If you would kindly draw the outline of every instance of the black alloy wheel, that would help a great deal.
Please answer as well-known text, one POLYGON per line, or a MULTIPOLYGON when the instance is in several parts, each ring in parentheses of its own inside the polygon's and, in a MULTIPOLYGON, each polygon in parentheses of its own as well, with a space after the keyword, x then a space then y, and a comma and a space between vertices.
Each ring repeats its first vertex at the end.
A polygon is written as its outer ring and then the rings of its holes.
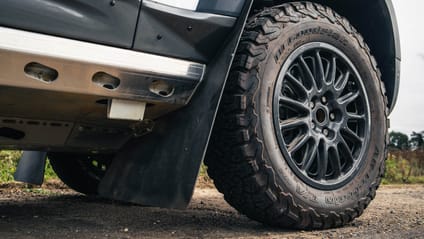
POLYGON ((364 154, 368 145, 370 132, 369 103, 361 77, 355 67, 345 54, 335 47, 325 43, 313 42, 304 45, 292 53, 282 67, 281 72, 278 78, 274 95, 274 124, 280 147, 287 161, 294 172, 306 183, 319 189, 330 190, 344 185, 355 177, 358 169, 365 160, 364 154))

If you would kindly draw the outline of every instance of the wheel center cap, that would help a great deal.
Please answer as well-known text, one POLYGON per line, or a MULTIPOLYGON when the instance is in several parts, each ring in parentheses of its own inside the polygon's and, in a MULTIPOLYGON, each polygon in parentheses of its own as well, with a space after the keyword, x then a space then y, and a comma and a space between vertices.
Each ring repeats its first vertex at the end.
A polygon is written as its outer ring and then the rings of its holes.
POLYGON ((316 112, 316 118, 319 123, 321 123, 325 122, 326 118, 326 114, 324 110, 322 109, 318 109, 316 112))
POLYGON ((322 126, 327 124, 328 120, 329 119, 327 110, 323 107, 319 107, 315 112, 314 117, 317 124, 322 126))

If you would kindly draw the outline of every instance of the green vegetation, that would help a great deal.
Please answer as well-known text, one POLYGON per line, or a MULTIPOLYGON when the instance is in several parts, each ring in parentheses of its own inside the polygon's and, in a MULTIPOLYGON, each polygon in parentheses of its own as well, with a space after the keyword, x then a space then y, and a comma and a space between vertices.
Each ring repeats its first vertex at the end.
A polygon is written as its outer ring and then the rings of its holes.
POLYGON ((384 184, 401 183, 424 183, 424 132, 418 133, 414 132, 411 137, 399 132, 390 132, 389 156, 386 162, 386 172, 383 181, 384 184))
POLYGON ((13 179, 13 172, 15 172, 18 159, 22 156, 20 151, 0 151, 0 182, 5 182, 12 181, 13 179))
POLYGON ((424 172, 423 161, 424 152, 391 152, 386 162, 386 171, 385 176, 383 180, 383 184, 424 184, 424 172))
MULTIPOLYGON (((15 172, 18 161, 22 154, 22 152, 20 151, 15 151, 4 150, 0 151, 0 183, 8 182, 13 181, 13 173, 15 172)), ((57 179, 57 177, 52 168, 49 162, 50 161, 47 161, 45 171, 45 180, 56 179, 57 179)))
POLYGON ((202 163, 200 168, 199 175, 198 180, 197 178, 197 183, 200 185, 207 186, 211 186, 212 188, 213 184, 212 179, 208 176, 207 171, 207 167, 206 165, 202 163))

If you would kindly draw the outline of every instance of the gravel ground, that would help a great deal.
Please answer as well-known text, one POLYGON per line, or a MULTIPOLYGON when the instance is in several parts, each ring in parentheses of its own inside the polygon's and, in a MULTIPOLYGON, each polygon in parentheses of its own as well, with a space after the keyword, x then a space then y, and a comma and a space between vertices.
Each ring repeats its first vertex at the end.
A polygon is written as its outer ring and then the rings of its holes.
POLYGON ((319 231, 291 231, 271 228, 253 221, 238 213, 224 201, 222 195, 212 188, 203 186, 196 189, 193 200, 187 210, 172 210, 144 207, 88 197, 75 193, 58 183, 54 183, 40 188, 27 188, 20 184, 0 185, 0 238, 142 238, 397 238, 424 238, 424 185, 382 186, 379 190, 376 198, 362 216, 343 228, 319 231))

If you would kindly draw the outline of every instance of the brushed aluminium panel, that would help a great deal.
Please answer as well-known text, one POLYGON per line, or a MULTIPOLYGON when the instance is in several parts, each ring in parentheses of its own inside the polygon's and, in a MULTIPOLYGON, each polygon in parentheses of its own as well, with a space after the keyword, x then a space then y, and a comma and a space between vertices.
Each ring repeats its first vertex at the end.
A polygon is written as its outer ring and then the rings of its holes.
POLYGON ((202 79, 206 66, 198 63, 140 52, 57 37, 8 28, 0 27, 0 85, 83 94, 125 99, 164 102, 175 104, 186 104, 202 79), (29 77, 24 74, 25 65, 32 62, 36 62, 55 69, 59 72, 58 79, 48 84, 29 77), (149 92, 148 85, 158 79, 163 80, 175 87, 174 96, 164 98, 149 92), (93 75, 99 72, 104 72, 120 79, 120 86, 115 89, 107 89, 92 82, 93 75))

